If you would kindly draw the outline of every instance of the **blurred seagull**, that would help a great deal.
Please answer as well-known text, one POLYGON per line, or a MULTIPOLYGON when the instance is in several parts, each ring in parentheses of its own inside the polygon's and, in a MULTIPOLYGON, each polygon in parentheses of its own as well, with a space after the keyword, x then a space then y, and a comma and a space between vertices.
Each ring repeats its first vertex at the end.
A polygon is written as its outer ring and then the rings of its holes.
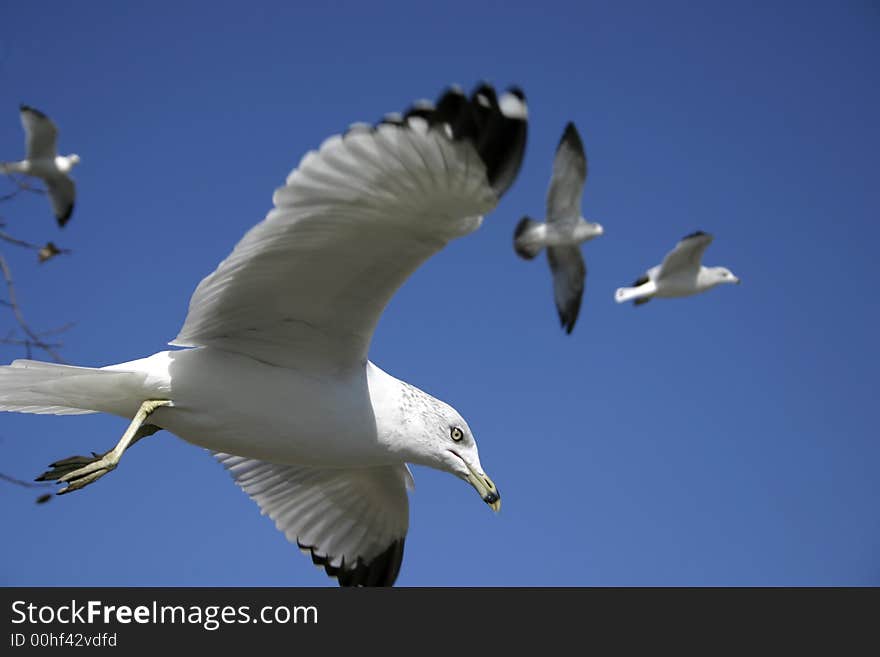
POLYGON ((98 369, 19 360, 0 369, 0 410, 56 414, 103 412, 134 419, 116 446, 104 454, 58 460, 41 478, 67 483, 62 493, 80 489, 113 470, 130 444, 163 428, 212 452, 285 535, 343 585, 392 585, 402 562, 408 523, 408 491, 414 483, 407 462, 447 471, 468 482, 494 511, 501 507, 498 489, 482 468, 475 439, 466 421, 451 406, 384 372, 367 359, 372 333, 390 297, 419 266, 450 241, 476 230, 517 176, 526 143, 527 110, 523 93, 514 87, 498 99, 492 87, 483 84, 468 98, 456 87, 443 94, 436 105, 422 102, 373 126, 358 123, 307 154, 274 195, 274 209, 244 236, 229 256, 195 289, 184 325, 172 345, 189 347, 98 369))
POLYGON ((59 226, 63 227, 71 217, 74 207, 76 193, 74 181, 67 175, 80 160, 79 155, 58 156, 56 146, 58 129, 52 120, 39 110, 23 104, 20 107, 20 117, 26 136, 26 159, 16 162, 0 163, 0 173, 20 173, 39 178, 45 181, 52 208, 59 226))
POLYGON ((729 270, 723 267, 706 267, 701 265, 702 257, 706 249, 713 240, 713 236, 702 231, 697 231, 684 237, 665 257, 661 264, 650 269, 628 288, 617 288, 614 298, 619 304, 633 299, 635 305, 646 303, 653 297, 669 298, 690 296, 710 289, 722 283, 741 283, 739 279, 729 270))
POLYGON ((553 279, 555 301, 561 325, 570 335, 577 319, 581 304, 587 270, 579 248, 580 244, 603 234, 603 227, 598 223, 586 221, 581 215, 581 200, 587 173, 587 160, 581 139, 574 124, 569 122, 566 126, 556 151, 547 199, 546 222, 542 223, 527 217, 521 219, 514 231, 514 248, 517 254, 526 259, 533 259, 545 246, 553 279))

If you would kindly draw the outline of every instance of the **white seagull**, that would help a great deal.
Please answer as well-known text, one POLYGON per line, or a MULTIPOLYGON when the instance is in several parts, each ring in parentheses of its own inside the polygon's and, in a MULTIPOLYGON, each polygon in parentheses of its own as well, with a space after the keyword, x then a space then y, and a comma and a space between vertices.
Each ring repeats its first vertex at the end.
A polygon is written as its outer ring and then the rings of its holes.
POLYGON ((653 297, 668 298, 689 296, 706 291, 722 283, 740 283, 740 279, 727 268, 702 266, 701 261, 705 250, 713 240, 713 236, 702 231, 697 231, 684 237, 665 257, 661 264, 650 269, 629 287, 617 288, 614 299, 620 304, 633 299, 635 305, 645 304, 653 297))
POLYGON ((45 182, 53 211, 59 226, 63 227, 70 218, 74 208, 76 192, 74 182, 68 174, 74 166, 80 162, 79 156, 75 154, 64 156, 58 155, 56 146, 58 131, 57 127, 52 120, 39 110, 23 104, 20 107, 20 116, 26 137, 26 158, 20 161, 0 163, 0 173, 20 173, 39 178, 45 182))
POLYGON ((545 246, 553 279, 555 301, 561 325, 570 335, 578 316, 582 299, 587 269, 579 248, 580 244, 603 234, 604 230, 600 224, 586 221, 582 216, 581 201, 588 168, 587 161, 582 141, 574 124, 569 122, 566 126, 557 148, 546 204, 546 222, 538 222, 528 217, 522 218, 514 230, 514 248, 517 254, 526 259, 534 259, 545 246))
POLYGON ((185 349, 159 352, 147 358, 96 369, 19 360, 0 369, 0 410, 56 414, 103 412, 134 419, 116 446, 104 454, 56 461, 42 478, 68 483, 62 493, 79 489, 113 470, 130 444, 163 428, 212 452, 285 535, 343 585, 393 585, 400 567, 408 525, 408 491, 414 483, 407 462, 447 471, 470 483, 493 510, 500 509, 499 493, 480 463, 477 446, 468 424, 454 408, 383 371, 367 359, 372 333, 388 301, 413 271, 450 241, 476 230, 517 176, 526 143, 527 109, 522 91, 514 87, 500 97, 485 83, 468 98, 456 87, 443 94, 435 106, 423 100, 404 114, 389 115, 375 127, 359 123, 307 154, 274 195, 274 209, 242 238, 231 254, 195 289, 182 330, 171 344, 185 349))

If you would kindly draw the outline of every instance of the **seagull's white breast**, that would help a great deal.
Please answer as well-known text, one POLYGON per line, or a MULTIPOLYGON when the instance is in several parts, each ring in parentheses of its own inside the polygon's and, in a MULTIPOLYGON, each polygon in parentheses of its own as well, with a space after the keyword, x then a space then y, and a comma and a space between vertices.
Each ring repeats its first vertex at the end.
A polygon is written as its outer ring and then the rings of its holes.
POLYGON ((213 450, 281 464, 338 467, 388 464, 398 461, 379 443, 365 369, 335 376, 316 377, 293 369, 266 364, 246 356, 211 348, 199 348, 168 352, 167 372, 173 406, 155 414, 155 422, 188 442, 213 450))

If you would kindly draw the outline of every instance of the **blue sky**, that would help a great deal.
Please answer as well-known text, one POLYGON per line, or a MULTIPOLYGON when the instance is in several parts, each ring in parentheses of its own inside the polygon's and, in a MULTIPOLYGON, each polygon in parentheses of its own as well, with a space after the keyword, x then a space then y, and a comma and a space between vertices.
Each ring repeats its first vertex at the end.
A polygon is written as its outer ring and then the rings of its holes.
MULTIPOLYGON (((468 420, 505 503, 496 517, 461 480, 417 467, 407 551, 398 585, 880 585, 880 444, 875 423, 878 309, 873 288, 878 230, 880 9, 868 2, 822 3, 447 3, 442 10, 417 3, 189 3, 11 3, 0 26, 0 160, 20 157, 19 101, 44 109, 61 126, 60 150, 80 153, 78 208, 63 232, 56 228, 43 199, 29 196, 0 205, 8 230, 29 241, 53 240, 74 252, 38 267, 31 253, 0 245, 14 270, 25 315, 36 329, 77 322, 64 336, 63 354, 70 363, 98 366, 162 351, 179 330, 193 288, 270 208, 271 194, 306 151, 354 121, 372 121, 456 82, 469 88, 481 79, 526 90, 531 116, 528 148, 519 179, 478 232, 451 245, 419 270, 392 300, 374 338, 371 358, 385 370, 453 404, 468 420), (584 246, 589 272, 582 313, 572 336, 559 330, 545 259, 525 263, 513 254, 510 235, 521 214, 542 215, 554 148, 569 119, 582 133, 590 163, 583 212, 604 225, 606 235, 584 246), (705 262, 729 266, 744 282, 689 299, 617 306, 612 292, 660 260, 681 236, 698 228, 716 235, 705 262)), ((36 506, 35 492, 0 484, 0 585, 229 585, 320 586, 336 584, 296 551, 205 452, 163 432, 128 451, 118 470, 86 490, 36 506)), ((57 458, 112 447, 126 421, 102 416, 56 418, 5 414, 0 419, 1 471, 29 479, 57 458)), ((13 347, 2 347, 4 363, 22 355, 13 347)))

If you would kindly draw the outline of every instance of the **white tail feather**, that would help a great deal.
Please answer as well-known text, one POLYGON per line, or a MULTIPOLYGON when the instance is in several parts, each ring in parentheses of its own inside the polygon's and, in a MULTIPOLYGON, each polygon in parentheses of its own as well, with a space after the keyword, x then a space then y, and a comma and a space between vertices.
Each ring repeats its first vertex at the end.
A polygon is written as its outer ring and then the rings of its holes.
POLYGON ((124 371, 114 371, 25 360, 17 360, 8 366, 0 366, 0 411, 58 415, 103 412, 117 414, 125 414, 139 394, 138 390, 142 389, 144 378, 143 373, 124 371))
POLYGON ((640 287, 634 287, 618 288, 615 293, 615 301, 618 303, 624 303, 628 301, 640 298, 644 296, 649 296, 641 285, 640 287))

